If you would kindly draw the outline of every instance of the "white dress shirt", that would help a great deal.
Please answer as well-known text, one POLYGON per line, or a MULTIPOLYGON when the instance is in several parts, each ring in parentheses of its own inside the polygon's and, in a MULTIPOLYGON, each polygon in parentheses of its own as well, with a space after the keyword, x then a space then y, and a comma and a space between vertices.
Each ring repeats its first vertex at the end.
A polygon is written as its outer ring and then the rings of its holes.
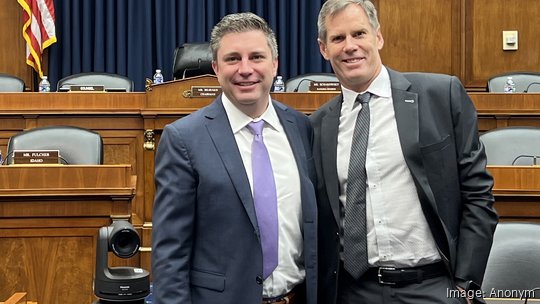
POLYGON ((263 139, 268 151, 274 174, 278 205, 279 237, 278 254, 278 266, 273 272, 263 283, 263 297, 276 297, 287 293, 295 286, 303 281, 305 276, 305 269, 303 263, 303 246, 300 178, 295 159, 284 129, 269 97, 269 106, 261 116, 255 120, 242 112, 222 93, 222 101, 238 146, 253 194, 253 186, 251 156, 251 146, 254 136, 246 126, 252 121, 264 120, 263 139))
MULTIPOLYGON (((369 104, 370 110, 370 126, 366 162, 367 181, 366 204, 368 255, 368 263, 373 266, 411 267, 428 264, 440 260, 439 254, 432 234, 422 211, 416 188, 402 152, 394 111, 390 80, 388 72, 384 66, 367 91, 372 94, 369 104)), ((365 92, 354 92, 342 87, 343 101, 340 117, 337 152, 337 168, 340 185, 340 200, 344 207, 346 203, 346 191, 352 141, 356 119, 361 108, 360 104, 355 104, 356 96, 365 92)))

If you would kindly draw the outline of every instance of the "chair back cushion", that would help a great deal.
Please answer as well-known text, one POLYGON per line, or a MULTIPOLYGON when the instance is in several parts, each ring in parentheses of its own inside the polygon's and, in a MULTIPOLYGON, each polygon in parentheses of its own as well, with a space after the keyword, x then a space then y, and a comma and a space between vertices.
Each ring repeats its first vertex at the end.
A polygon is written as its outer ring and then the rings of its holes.
POLYGON ((488 165, 533 165, 536 156, 538 158, 537 162, 540 166, 540 128, 536 127, 508 127, 506 128, 499 128, 491 130, 481 135, 480 139, 485 147, 488 165))
POLYGON ((7 164, 13 164, 13 151, 18 150, 58 150, 63 162, 69 164, 103 164, 103 144, 101 136, 97 133, 93 131, 81 128, 70 126, 49 126, 36 128, 16 134, 9 139, 8 143, 7 164))
POLYGON ((25 85, 23 80, 17 77, 6 74, 0 73, 0 92, 23 92, 25 88, 25 85))
POLYGON ((181 46, 176 48, 173 63, 173 75, 174 79, 179 79, 208 74, 213 75, 215 74, 212 68, 212 55, 209 42, 203 43, 186 43, 181 46))
MULTIPOLYGON (((498 224, 494 235, 494 239, 487 265, 482 287, 487 297, 493 291, 525 291, 540 287, 540 224, 533 223, 503 222, 498 224)), ((540 298, 540 290, 534 293, 536 298, 540 298)))
POLYGON ((516 88, 516 93, 522 93, 526 91, 530 93, 536 92, 540 92, 540 73, 528 72, 513 72, 509 73, 506 73, 494 76, 488 80, 487 88, 489 92, 504 92, 504 85, 506 82, 508 76, 511 76, 516 88))
POLYGON ((83 73, 75 74, 62 78, 58 83, 57 87, 57 91, 68 91, 71 85, 83 85, 90 86, 95 85, 104 86, 106 90, 111 91, 121 91, 132 92, 134 87, 133 81, 127 77, 121 75, 108 73, 88 72, 90 73, 83 73))

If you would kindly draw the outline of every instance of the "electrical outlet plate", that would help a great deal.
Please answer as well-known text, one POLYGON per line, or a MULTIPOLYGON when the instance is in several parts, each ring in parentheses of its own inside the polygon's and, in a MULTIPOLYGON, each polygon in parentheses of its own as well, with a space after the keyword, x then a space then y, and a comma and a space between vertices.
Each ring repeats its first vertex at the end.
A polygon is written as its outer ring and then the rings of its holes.
POLYGON ((518 31, 513 30, 515 31, 504 31, 502 32, 503 44, 503 50, 517 50, 518 48, 518 31))

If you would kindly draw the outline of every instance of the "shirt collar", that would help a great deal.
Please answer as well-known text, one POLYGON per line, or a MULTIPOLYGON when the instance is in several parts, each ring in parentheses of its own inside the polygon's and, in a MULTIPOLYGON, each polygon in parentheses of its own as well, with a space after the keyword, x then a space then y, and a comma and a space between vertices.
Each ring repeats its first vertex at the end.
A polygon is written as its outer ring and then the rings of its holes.
POLYGON ((225 94, 221 95, 223 105, 233 132, 235 134, 248 125, 251 121, 258 121, 262 119, 274 129, 279 130, 278 126, 280 125, 279 119, 276 112, 271 99, 268 95, 269 102, 268 106, 264 113, 259 117, 254 119, 244 113, 240 110, 229 100, 225 94))
POLYGON ((387 98, 391 98, 391 84, 389 75, 388 71, 384 65, 383 65, 380 72, 372 82, 367 90, 363 92, 356 92, 346 88, 342 86, 342 91, 344 102, 345 103, 352 105, 356 99, 358 95, 366 92, 370 92, 373 95, 380 97, 387 98))

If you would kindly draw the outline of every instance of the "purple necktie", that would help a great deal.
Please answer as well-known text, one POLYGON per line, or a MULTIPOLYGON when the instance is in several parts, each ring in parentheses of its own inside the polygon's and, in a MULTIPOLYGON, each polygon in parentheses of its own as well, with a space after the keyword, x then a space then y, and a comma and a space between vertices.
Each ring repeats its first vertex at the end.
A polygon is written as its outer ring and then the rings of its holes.
POLYGON ((261 121, 248 123, 248 127, 254 135, 251 154, 253 181, 253 194, 256 213, 260 234, 263 258, 263 276, 265 280, 273 271, 277 267, 278 261, 278 228, 277 199, 275 183, 272 167, 267 149, 263 141, 263 137, 262 133, 264 125, 264 120, 259 120, 261 121))

